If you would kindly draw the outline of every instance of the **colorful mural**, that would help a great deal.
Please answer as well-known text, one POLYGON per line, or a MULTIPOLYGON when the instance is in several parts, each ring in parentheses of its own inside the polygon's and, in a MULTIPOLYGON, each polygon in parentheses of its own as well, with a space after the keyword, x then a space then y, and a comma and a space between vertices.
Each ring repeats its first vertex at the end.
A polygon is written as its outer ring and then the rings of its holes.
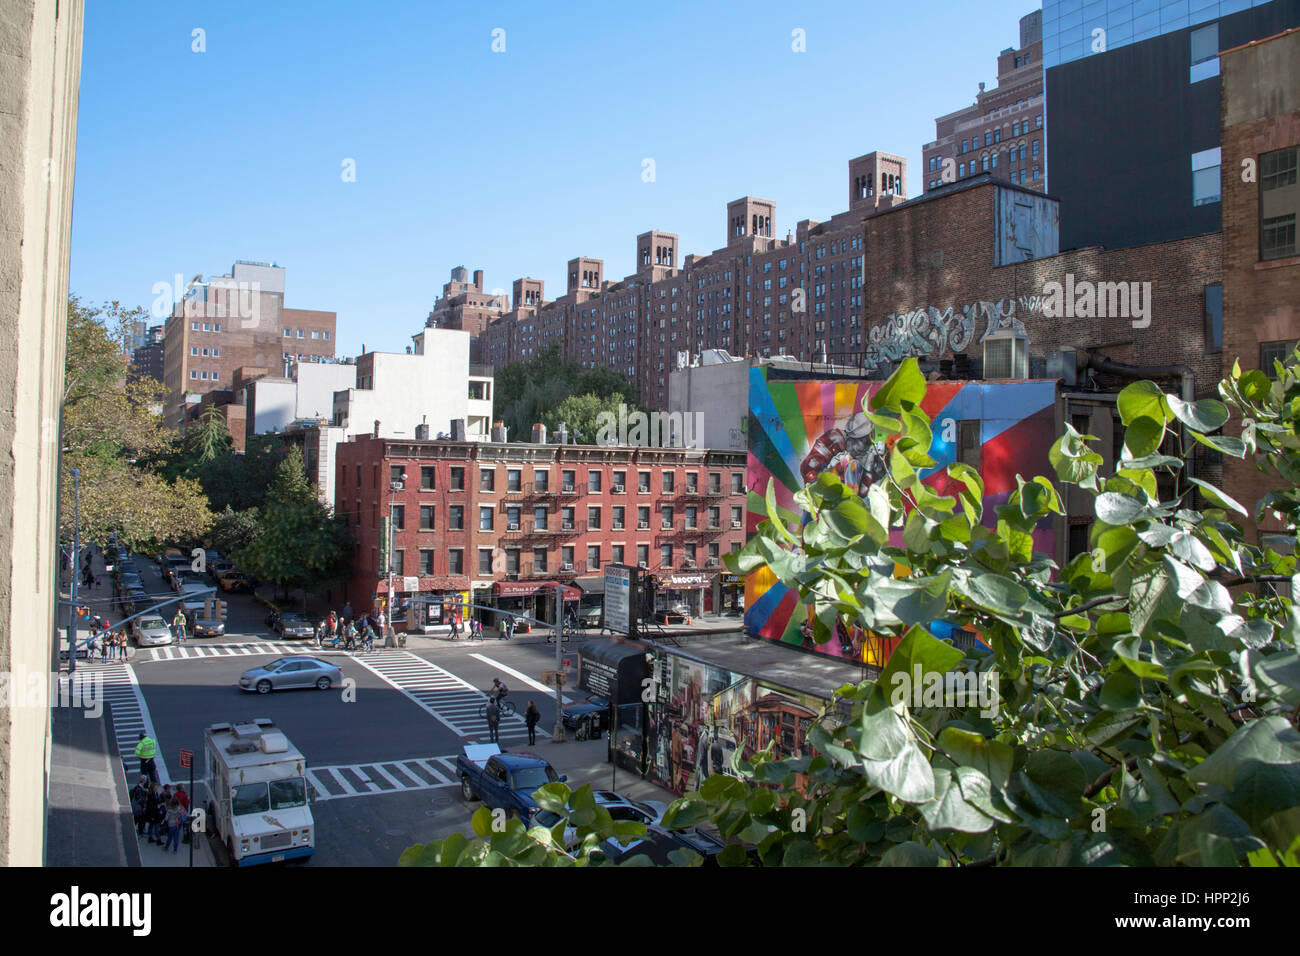
MULTIPOLYGON (((862 495, 885 473, 889 449, 872 443, 870 425, 860 413, 866 401, 884 382, 855 380, 768 381, 766 365, 750 371, 747 531, 752 534, 766 517, 765 491, 774 480, 777 507, 798 511, 793 495, 821 472, 833 471, 862 495)), ((1016 476, 1052 475, 1047 455, 1055 436, 1056 381, 1007 382, 931 382, 921 406, 930 419, 934 439, 928 454, 937 465, 919 472, 923 482, 942 495, 962 486, 947 477, 944 468, 957 460, 962 436, 978 421, 979 470, 985 486, 984 523, 994 526, 993 506, 1004 503, 1017 486, 1016 476)), ((746 631, 773 640, 880 667, 892 649, 891 643, 855 628, 844 630, 825 645, 814 644, 807 607, 766 568, 746 577, 746 631)), ((1054 532, 1048 519, 1034 533, 1035 549, 1051 554, 1054 547, 1054 532)), ((902 545, 901 533, 895 532, 894 543, 902 545)))

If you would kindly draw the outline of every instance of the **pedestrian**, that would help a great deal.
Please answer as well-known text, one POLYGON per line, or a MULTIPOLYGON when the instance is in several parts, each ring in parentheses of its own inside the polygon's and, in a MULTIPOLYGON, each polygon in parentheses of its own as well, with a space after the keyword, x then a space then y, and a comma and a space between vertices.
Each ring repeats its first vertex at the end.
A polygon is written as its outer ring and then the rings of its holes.
POLYGON ((182 821, 182 841, 186 844, 190 844, 190 802, 189 797, 182 784, 177 784, 174 795, 181 808, 183 814, 182 821))
POLYGON ((503 700, 508 693, 508 688, 498 678, 494 678, 492 687, 489 693, 495 700, 499 701, 503 700))
POLYGON ((529 744, 536 745, 536 726, 540 720, 540 713, 534 701, 530 699, 525 715, 525 720, 528 732, 529 744))
POLYGON ((106 629, 101 631, 98 639, 101 658, 101 663, 106 663, 108 659, 109 643, 112 639, 112 633, 106 629))
POLYGON ((341 620, 346 623, 351 623, 354 615, 350 602, 346 602, 341 613, 341 620))
POLYGON ((345 650, 352 651, 356 649, 357 632, 354 623, 348 621, 346 625, 346 635, 345 650))
POLYGON ((368 652, 373 651, 375 635, 375 631, 371 625, 367 624, 364 630, 364 639, 363 648, 368 652))
POLYGON ((326 621, 323 620, 316 626, 314 635, 318 648, 323 647, 323 641, 326 628, 326 621))
POLYGON ((117 634, 117 644, 119 656, 122 661, 126 661, 128 657, 127 637, 124 629, 117 634))
POLYGON ((164 852, 170 847, 175 854, 179 850, 180 842, 181 825, 184 815, 177 800, 173 797, 168 803, 165 815, 166 841, 163 848, 164 852))
POLYGON ((505 632, 505 640, 509 641, 513 638, 515 629, 515 621, 511 619, 507 621, 505 632))
POLYGON ((140 761, 140 773, 147 776, 156 783, 158 779, 155 762, 157 750, 156 742, 144 733, 139 732, 139 741, 135 749, 135 754, 140 761))
POLYGON ((490 697, 486 710, 486 718, 488 723, 490 743, 499 743, 499 734, 500 708, 495 697, 490 697))
POLYGON ((155 781, 150 791, 146 811, 148 837, 151 844, 162 844, 161 831, 163 822, 165 818, 166 809, 161 785, 155 781))
POLYGON ((387 617, 382 607, 375 618, 375 622, 379 636, 387 636, 387 617))
POLYGON ((150 782, 148 776, 141 776, 138 782, 130 792, 130 799, 132 814, 138 836, 144 834, 147 820, 146 813, 150 792, 150 782))

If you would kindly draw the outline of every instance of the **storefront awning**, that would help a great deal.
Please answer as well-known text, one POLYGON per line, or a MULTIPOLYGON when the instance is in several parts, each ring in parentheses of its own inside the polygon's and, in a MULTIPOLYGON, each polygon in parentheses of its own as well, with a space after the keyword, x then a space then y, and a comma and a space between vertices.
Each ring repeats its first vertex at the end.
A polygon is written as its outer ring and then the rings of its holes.
MULTIPOLYGON (((498 596, 507 597, 524 597, 542 594, 553 595, 558 582, 516 582, 508 581, 494 583, 494 591, 498 596)), ((579 600, 581 596, 580 589, 564 584, 563 589, 565 601, 579 600)))
POLYGON ((603 594, 605 589, 605 580, 603 576, 593 576, 589 577, 580 577, 575 580, 575 584, 579 586, 585 595, 603 594))

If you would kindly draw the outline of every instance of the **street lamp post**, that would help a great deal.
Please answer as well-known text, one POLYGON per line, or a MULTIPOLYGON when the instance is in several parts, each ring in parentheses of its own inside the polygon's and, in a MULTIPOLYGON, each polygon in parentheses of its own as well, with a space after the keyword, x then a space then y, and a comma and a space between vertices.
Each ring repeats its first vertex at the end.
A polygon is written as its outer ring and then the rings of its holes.
POLYGON ((74 481, 74 537, 71 578, 69 620, 69 673, 75 673, 76 649, 78 580, 80 552, 79 523, 79 468, 71 468, 74 481))
POLYGON ((556 584, 556 609, 555 642, 556 651, 555 666, 556 673, 555 696, 555 709, 556 717, 551 740, 555 743, 565 742, 566 738, 562 712, 563 704, 563 686, 560 681, 563 665, 563 628, 564 606, 564 584, 556 584))

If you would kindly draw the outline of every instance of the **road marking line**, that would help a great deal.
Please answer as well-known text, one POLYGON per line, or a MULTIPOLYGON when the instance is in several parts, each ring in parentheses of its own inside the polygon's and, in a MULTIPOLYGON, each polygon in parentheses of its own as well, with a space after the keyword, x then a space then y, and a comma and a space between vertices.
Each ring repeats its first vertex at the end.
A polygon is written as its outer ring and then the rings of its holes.
POLYGON ((373 764, 372 767, 377 773, 392 784, 395 789, 404 790, 411 789, 410 785, 403 785, 390 773, 380 764, 373 764))
MULTIPOLYGON (((469 656, 504 672, 534 689, 550 694, 554 694, 554 688, 546 685, 529 677, 521 672, 483 654, 474 653, 469 656)), ((568 704, 573 702, 566 696, 562 696, 563 703, 568 704)))
POLYGON ((441 759, 439 758, 425 758, 411 761, 425 770, 437 781, 444 783, 449 783, 453 782, 431 766, 430 759, 441 759))

